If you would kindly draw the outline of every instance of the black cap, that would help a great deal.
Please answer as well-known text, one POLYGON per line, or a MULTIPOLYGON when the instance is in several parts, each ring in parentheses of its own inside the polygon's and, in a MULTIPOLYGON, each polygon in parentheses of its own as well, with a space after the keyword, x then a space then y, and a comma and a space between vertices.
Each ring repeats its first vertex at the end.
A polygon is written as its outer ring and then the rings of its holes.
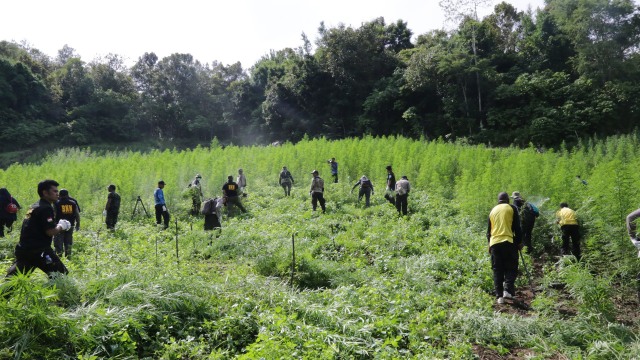
POLYGON ((386 168, 387 170, 391 170, 392 168, 392 166, 391 165, 387 165, 386 168))
POLYGON ((229 175, 228 178, 228 180, 233 180, 233 176, 231 175, 229 175))
POLYGON ((110 184, 108 187, 108 189, 109 191, 114 190, 116 190, 116 186, 114 184, 110 184))
POLYGON ((165 182, 162 180, 161 179, 158 183, 158 185, 165 185, 165 182))
POLYGON ((498 202, 501 203, 509 203, 509 196, 506 192, 502 192, 498 194, 498 202))
POLYGON ((69 196, 69 193, 67 189, 61 189, 59 192, 59 196, 69 196))

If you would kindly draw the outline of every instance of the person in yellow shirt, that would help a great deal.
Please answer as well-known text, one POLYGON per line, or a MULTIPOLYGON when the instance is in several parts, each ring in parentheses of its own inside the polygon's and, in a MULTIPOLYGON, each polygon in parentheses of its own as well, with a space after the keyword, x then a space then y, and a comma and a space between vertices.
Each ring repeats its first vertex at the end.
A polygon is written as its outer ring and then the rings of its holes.
POLYGON ((494 287, 498 304, 503 304, 505 298, 510 299, 515 295, 515 281, 517 277, 518 269, 518 250, 522 248, 520 221, 517 208, 513 205, 509 204, 509 196, 505 191, 498 194, 498 204, 491 211, 489 215, 487 237, 493 272, 494 287))
POLYGON ((574 255, 579 260, 581 255, 580 244, 580 232, 577 215, 575 211, 569 208, 567 202, 562 202, 559 209, 556 213, 557 222, 561 228, 562 234, 562 243, 561 255, 574 255), (569 243, 571 239, 572 250, 569 249, 569 243))

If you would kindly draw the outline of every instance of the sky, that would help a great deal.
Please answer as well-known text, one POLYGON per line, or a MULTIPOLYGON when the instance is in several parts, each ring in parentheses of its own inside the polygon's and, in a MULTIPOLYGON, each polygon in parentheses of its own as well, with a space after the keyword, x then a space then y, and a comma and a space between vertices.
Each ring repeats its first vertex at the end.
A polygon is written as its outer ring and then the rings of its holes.
MULTIPOLYGON (((328 28, 342 24, 357 28, 363 23, 382 16, 387 24, 403 19, 414 33, 414 37, 433 29, 450 28, 452 23, 445 23, 445 15, 437 0, 189 0, 176 1, 155 0, 57 0, 16 0, 3 2, 0 26, 0 40, 25 42, 53 58, 65 44, 75 49, 85 62, 111 53, 121 55, 130 66, 145 52, 155 52, 160 59, 173 53, 189 53, 202 63, 220 62, 230 64, 240 61, 246 70, 271 50, 280 50, 288 47, 295 48, 302 45, 301 34, 305 33, 312 43, 316 41, 318 28, 322 20, 328 28)), ((544 0, 506 0, 518 10, 536 9, 544 6, 544 0)), ((501 1, 488 1, 492 4, 477 10, 481 17, 492 12, 493 6, 501 1)))

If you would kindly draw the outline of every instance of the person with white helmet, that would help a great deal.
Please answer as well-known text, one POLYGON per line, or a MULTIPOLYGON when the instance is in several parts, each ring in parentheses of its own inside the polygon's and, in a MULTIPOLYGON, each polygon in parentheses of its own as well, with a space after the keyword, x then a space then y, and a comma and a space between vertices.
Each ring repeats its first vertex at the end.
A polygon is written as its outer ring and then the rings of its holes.
POLYGON ((365 195, 365 207, 370 207, 370 197, 374 192, 374 188, 372 183, 370 179, 369 180, 364 174, 354 185, 351 190, 352 191, 358 186, 360 186, 358 197, 358 203, 361 199, 365 195))

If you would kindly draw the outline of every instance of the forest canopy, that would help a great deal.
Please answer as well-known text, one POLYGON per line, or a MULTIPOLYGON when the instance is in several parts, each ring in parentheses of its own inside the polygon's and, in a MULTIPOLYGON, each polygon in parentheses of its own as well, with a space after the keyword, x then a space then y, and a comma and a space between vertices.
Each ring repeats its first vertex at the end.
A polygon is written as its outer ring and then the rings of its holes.
MULTIPOLYGON (((295 141, 307 137, 341 138, 365 134, 374 136, 393 135, 431 139, 442 137, 495 145, 551 147, 585 137, 630 133, 638 124, 640 10, 632 0, 547 0, 544 9, 522 11, 505 2, 496 5, 492 13, 480 20, 471 13, 453 14, 458 21, 452 30, 435 30, 416 36, 402 19, 388 24, 384 18, 373 19, 357 28, 343 25, 331 28, 320 23, 314 47, 305 33, 299 47, 272 51, 247 69, 240 64, 202 63, 189 54, 175 53, 162 59, 152 52, 142 54, 132 66, 127 66, 120 55, 112 54, 86 62, 66 44, 54 59, 25 43, 0 41, 0 152, 45 145, 71 146, 101 143, 124 143, 146 139, 179 139, 196 144, 218 140, 223 143, 244 144, 295 141)), ((441 2, 455 6, 455 0, 441 2)))

